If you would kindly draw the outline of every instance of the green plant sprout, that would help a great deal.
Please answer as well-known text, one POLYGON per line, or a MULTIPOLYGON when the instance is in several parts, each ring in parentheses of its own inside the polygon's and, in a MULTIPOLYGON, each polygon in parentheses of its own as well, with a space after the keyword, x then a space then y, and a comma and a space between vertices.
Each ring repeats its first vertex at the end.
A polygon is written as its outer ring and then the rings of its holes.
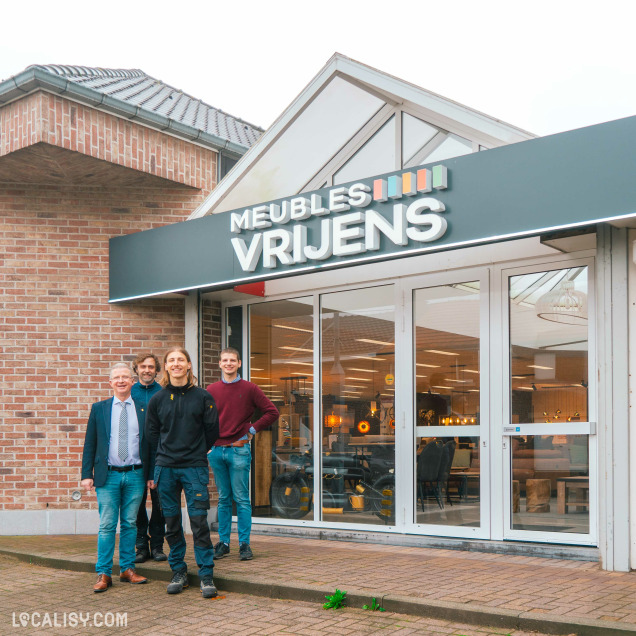
POLYGON ((338 609, 345 606, 346 602, 346 591, 343 592, 336 588, 334 595, 327 595, 324 597, 328 600, 323 605, 323 609, 338 609))
POLYGON ((362 609, 366 610, 385 612, 387 610, 378 603, 377 604, 375 596, 372 600, 372 604, 370 605, 364 605, 362 609))

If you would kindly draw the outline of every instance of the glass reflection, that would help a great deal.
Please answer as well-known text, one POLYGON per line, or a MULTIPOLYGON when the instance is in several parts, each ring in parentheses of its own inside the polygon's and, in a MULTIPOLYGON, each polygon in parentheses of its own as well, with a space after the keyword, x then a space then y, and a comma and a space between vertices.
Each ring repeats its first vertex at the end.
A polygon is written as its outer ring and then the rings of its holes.
POLYGON ((393 524, 395 520, 395 481, 394 477, 395 423, 394 409, 395 381, 395 344, 394 291, 392 285, 373 288, 326 294, 321 297, 322 431, 322 520, 370 524, 393 524))
POLYGON ((415 478, 415 519, 417 523, 480 527, 480 469, 479 438, 462 435, 462 427, 480 425, 480 285, 477 280, 463 283, 414 290, 415 396, 416 437, 415 478), (418 437, 430 426, 447 426, 448 434, 436 437, 418 437))
POLYGON ((511 437, 512 475, 511 491, 512 529, 551 532, 562 532, 587 534, 589 530, 589 448, 587 435, 564 435, 528 436, 511 437))
POLYGON ((250 380, 258 385, 279 409, 281 418, 269 429, 254 437, 253 505, 257 516, 295 519, 311 515, 310 490, 313 472, 312 448, 313 444, 313 302, 311 298, 252 304, 249 309, 250 359, 250 380))
POLYGON ((510 289, 511 423, 551 423, 557 425, 562 422, 588 421, 588 334, 587 313, 588 271, 585 266, 523 275, 510 278, 510 289))
POLYGON ((470 527, 480 527, 480 458, 478 437, 443 437, 426 437, 416 438, 416 522, 422 524, 437 524, 470 527))

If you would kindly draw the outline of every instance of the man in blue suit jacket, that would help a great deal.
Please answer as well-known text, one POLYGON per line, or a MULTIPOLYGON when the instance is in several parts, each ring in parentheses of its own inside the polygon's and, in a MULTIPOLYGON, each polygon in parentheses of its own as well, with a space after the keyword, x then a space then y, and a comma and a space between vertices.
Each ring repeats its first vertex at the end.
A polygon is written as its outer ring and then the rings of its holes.
POLYGON ((134 403, 131 397, 131 389, 134 382, 132 372, 126 363, 118 363, 111 369, 109 383, 113 391, 113 397, 92 405, 85 437, 82 464, 81 485, 89 492, 94 486, 98 501, 100 521, 98 536, 98 552, 96 568, 98 578, 93 590, 97 592, 105 592, 112 584, 112 568, 118 519, 120 520, 120 538, 119 551, 120 581, 136 584, 146 583, 147 579, 135 573, 136 517, 147 479, 144 469, 148 469, 147 444, 144 438, 145 407, 134 403))

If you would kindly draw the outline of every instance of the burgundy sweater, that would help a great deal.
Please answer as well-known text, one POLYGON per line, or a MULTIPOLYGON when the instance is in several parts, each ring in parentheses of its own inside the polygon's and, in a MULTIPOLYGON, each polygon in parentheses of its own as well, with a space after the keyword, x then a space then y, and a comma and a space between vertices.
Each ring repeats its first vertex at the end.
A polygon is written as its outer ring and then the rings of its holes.
POLYGON ((217 406, 219 417, 219 437, 215 444, 217 446, 227 445, 236 441, 248 433, 251 425, 258 432, 268 427, 279 418, 279 411, 258 386, 242 379, 237 382, 227 384, 221 381, 208 385, 207 390, 213 397, 217 406), (250 422, 256 408, 263 414, 256 422, 250 422))

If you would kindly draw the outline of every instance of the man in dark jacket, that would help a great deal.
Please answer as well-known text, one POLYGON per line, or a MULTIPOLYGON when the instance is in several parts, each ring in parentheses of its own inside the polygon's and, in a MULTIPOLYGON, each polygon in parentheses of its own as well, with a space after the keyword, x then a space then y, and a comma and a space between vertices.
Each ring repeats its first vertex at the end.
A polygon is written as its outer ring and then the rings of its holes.
POLYGON ((181 491, 185 493, 189 519, 193 534, 195 559, 199 567, 200 589, 204 598, 212 598, 218 594, 213 581, 214 551, 207 522, 207 513, 210 506, 208 489, 209 475, 207 453, 218 437, 218 416, 214 399, 204 390, 196 386, 189 354, 185 349, 178 347, 169 350, 164 357, 163 389, 151 398, 146 421, 146 430, 150 444, 151 466, 154 470, 147 484, 150 489, 157 488, 166 523, 166 537, 170 550, 168 559, 174 575, 167 589, 169 594, 179 593, 188 586, 187 567, 184 559, 186 548, 181 516, 181 491))
MULTIPOLYGON (((163 545, 165 533, 165 523, 156 489, 150 490, 152 508, 149 520, 146 507, 148 488, 145 488, 137 516, 136 563, 142 563, 151 558, 156 561, 166 561, 167 558, 163 551, 163 545)), ((138 380, 133 386, 131 392, 132 397, 136 404, 141 404, 146 410, 151 397, 162 389, 161 385, 155 379, 161 368, 160 361, 154 353, 144 352, 138 355, 133 363, 133 371, 137 374, 138 380)))
POLYGON ((131 397, 133 378, 130 368, 123 362, 112 367, 109 384, 113 390, 113 397, 92 405, 85 436, 82 463, 81 484, 88 492, 95 487, 99 508, 100 523, 98 537, 96 570, 98 577, 93 592, 105 592, 112 584, 112 570, 117 524, 120 517, 120 534, 119 551, 120 581, 136 584, 146 583, 147 579, 135 573, 135 556, 136 517, 145 485, 148 455, 144 431, 145 410, 141 404, 134 403, 131 397))

